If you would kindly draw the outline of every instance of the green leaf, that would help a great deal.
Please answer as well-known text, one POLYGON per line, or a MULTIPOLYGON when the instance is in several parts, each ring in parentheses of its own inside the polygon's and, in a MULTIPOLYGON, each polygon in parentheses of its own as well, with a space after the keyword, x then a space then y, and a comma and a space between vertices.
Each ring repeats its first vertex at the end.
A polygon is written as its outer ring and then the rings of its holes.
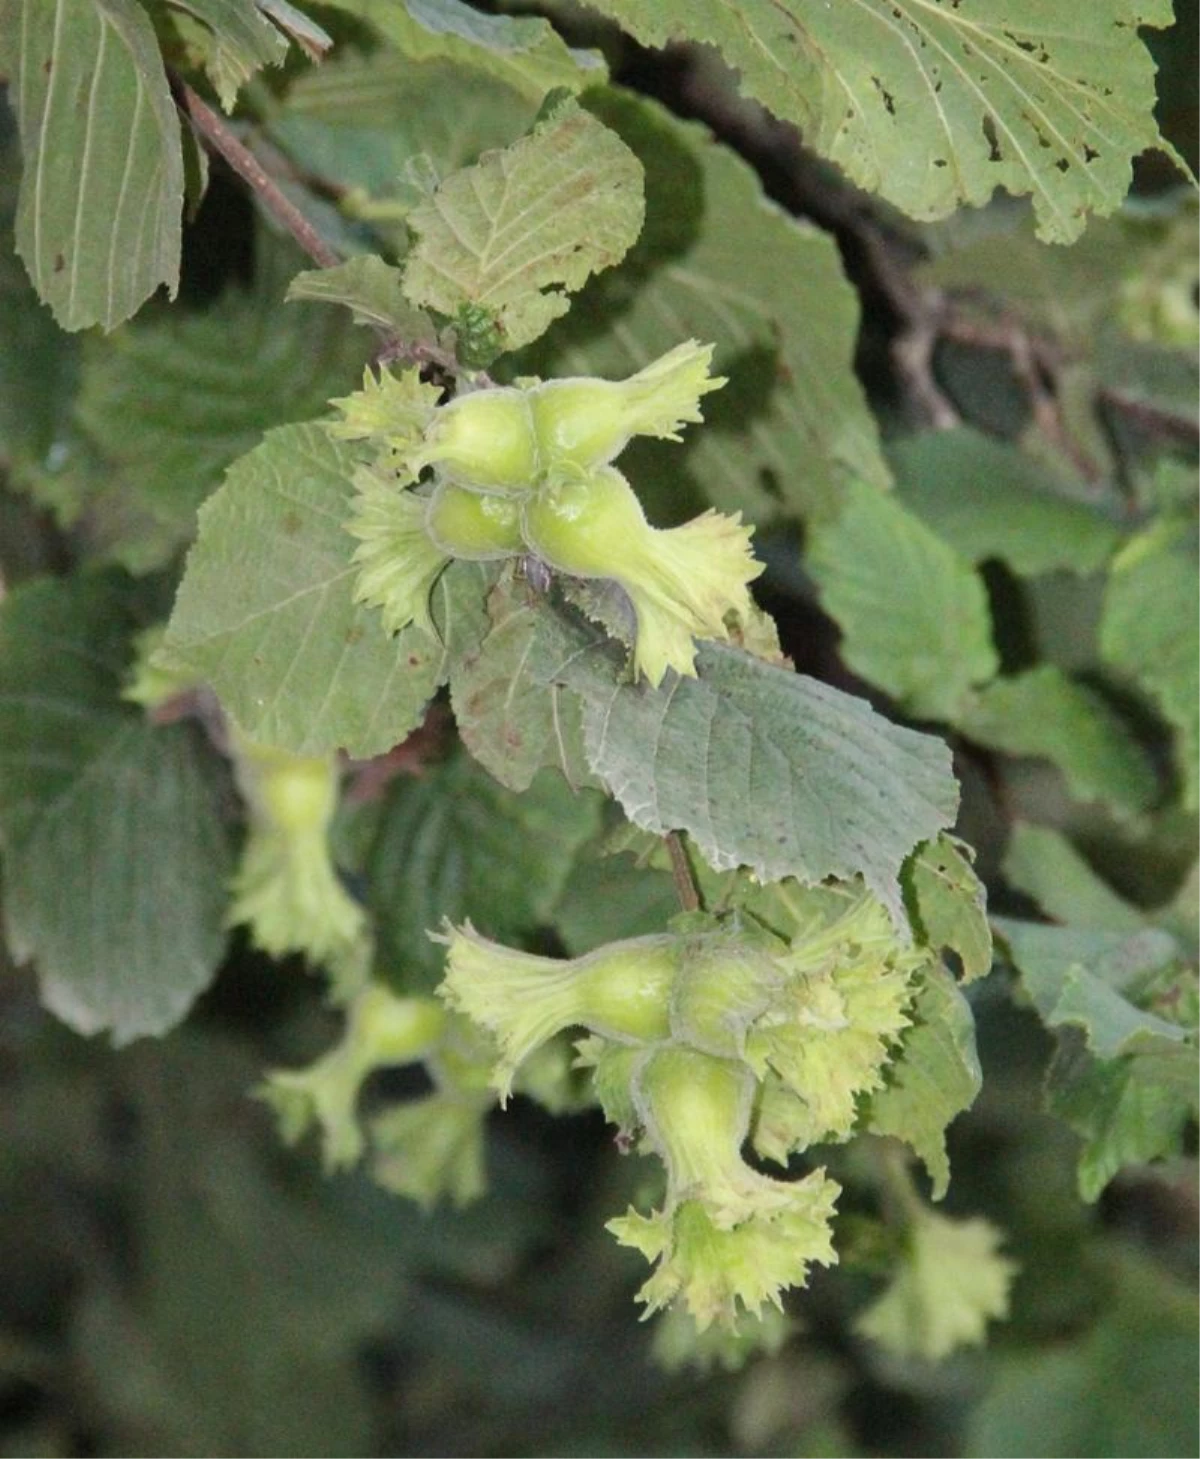
POLYGON ((0 148, 0 317, 4 322, 0 332, 0 456, 15 485, 19 483, 25 468, 44 457, 62 428, 63 418, 68 414, 75 386, 79 341, 60 330, 41 303, 13 246, 19 164, 14 138, 0 148))
POLYGON ((201 23, 188 29, 187 38, 195 37, 201 51, 204 67, 225 111, 230 111, 242 86, 260 67, 282 63, 288 49, 286 38, 265 19, 256 0, 170 0, 173 6, 201 23))
POLYGON ((264 13, 300 47, 311 60, 320 61, 334 45, 330 35, 308 16, 285 0, 255 0, 258 9, 264 13))
POLYGON ((1021 575, 1032 576, 1059 569, 1084 574, 1101 568, 1122 540, 1117 524, 1096 507, 1068 498, 1079 487, 1011 445, 966 428, 925 434, 899 442, 888 452, 896 473, 898 493, 907 508, 973 564, 999 558, 1021 575))
POLYGON ((845 508, 834 521, 821 524, 812 535, 806 563, 819 588, 822 604, 842 630, 841 656, 851 669, 892 696, 910 715, 954 721, 971 687, 989 681, 998 670, 986 593, 981 579, 958 553, 892 497, 859 484, 850 490, 845 508))
POLYGON ((1110 1060, 1129 1053, 1150 1053, 1170 1056, 1188 1039, 1188 1030, 1136 1005, 1138 994, 1154 976, 1178 961, 1178 946, 1167 933, 1152 929, 1130 932, 1048 926, 1009 919, 994 919, 994 925, 1027 992, 1047 1027, 1076 1026, 1083 1030, 1088 1048, 1099 1059, 1110 1060))
POLYGON ((355 453, 314 424, 277 429, 231 468, 225 483, 201 510, 199 539, 189 555, 164 650, 212 685, 226 710, 252 739, 310 756, 341 748, 365 758, 390 748, 418 726, 430 697, 445 677, 453 645, 481 630, 484 573, 474 564, 453 565, 434 589, 434 612, 446 641, 440 642, 414 626, 391 639, 383 632, 377 611, 353 603, 355 543, 342 525, 349 514, 355 453))
POLYGON ((1018 1265, 998 1252, 1004 1234, 984 1218, 953 1219, 920 1206, 904 1235, 905 1248, 887 1289, 855 1320, 854 1329, 901 1358, 917 1357, 936 1362, 963 1346, 983 1344, 989 1320, 1008 1317, 1009 1290, 1018 1265))
POLYGON ((642 493, 653 477, 669 510, 678 511, 680 476, 685 470, 715 506, 764 520, 782 509, 794 514, 828 516, 835 510, 848 483, 858 478, 883 488, 890 480, 875 425, 852 367, 861 313, 857 295, 844 276, 836 244, 829 234, 787 215, 765 196, 754 170, 699 125, 680 121, 652 101, 615 89, 589 95, 588 105, 636 151, 646 170, 647 221, 643 234, 621 266, 593 281, 534 351, 522 356, 521 367, 537 374, 628 376, 689 337, 716 344, 713 370, 730 382, 703 402, 704 426, 687 434, 684 448, 645 442, 629 451, 630 475, 642 493))
POLYGON ((409 214, 408 223, 418 237, 405 266, 405 294, 415 304, 431 307, 452 318, 469 305, 484 309, 500 329, 504 348, 513 349, 531 341, 569 307, 566 293, 579 289, 590 274, 619 262, 636 238, 643 221, 642 170, 634 154, 600 122, 568 100, 524 137, 502 151, 486 154, 477 165, 449 176, 432 196, 409 214))
POLYGON ((698 679, 669 677, 658 690, 618 683, 592 660, 577 660, 559 672, 583 701, 586 758, 636 825, 657 835, 683 829, 717 871, 745 865, 763 882, 791 876, 811 885, 833 875, 848 881, 858 875, 888 908, 898 926, 907 926, 897 877, 912 846, 953 822, 958 795, 946 747, 938 740, 889 723, 862 700, 727 647, 703 643, 698 656, 698 679))
POLYGON ((220 782, 209 755, 192 730, 183 726, 155 727, 118 696, 129 657, 128 638, 144 610, 129 582, 116 575, 80 576, 66 583, 42 580, 12 593, 0 613, 0 828, 3 837, 6 933, 17 958, 35 960, 45 1005, 81 1033, 110 1032, 117 1043, 164 1032, 178 1022, 210 981, 222 956, 230 850, 220 811, 220 782))
POLYGON ((1088 212, 1112 213, 1129 191, 1132 158, 1149 148, 1165 150, 1153 118, 1155 67, 1137 27, 1171 25, 1169 0, 1098 0, 1083 12, 1070 5, 987 0, 968 8, 923 0, 864 0, 836 7, 814 0, 695 0, 683 7, 656 0, 588 0, 649 46, 685 39, 709 44, 739 73, 742 90, 802 130, 806 144, 842 167, 853 181, 919 219, 942 218, 964 203, 980 206, 1000 186, 1016 196, 1031 194, 1041 238, 1068 243, 1082 233, 1088 212))
POLYGON ((945 1129, 957 1115, 971 1106, 981 1086, 982 1077, 975 1045, 975 1022, 969 1005, 947 970, 936 964, 928 967, 913 1009, 914 1026, 906 1033, 899 1054, 890 1067, 888 1087, 870 1097, 865 1128, 872 1133, 894 1137, 907 1143, 923 1162, 931 1178, 933 1199, 941 1199, 947 1189, 950 1171, 945 1142, 945 1129))
POLYGON ((200 315, 176 311, 109 337, 85 339, 81 382, 71 427, 43 469, 22 478, 38 500, 53 507, 63 524, 78 525, 92 553, 140 571, 163 564, 194 535, 197 508, 218 485, 227 466, 259 441, 265 429, 323 412, 330 396, 358 385, 370 345, 345 316, 281 309, 277 276, 285 259, 273 256, 252 294, 233 290, 200 315))
POLYGON ((1103 1062, 1091 1056, 1081 1034, 1068 1032, 1061 1040, 1047 1077, 1047 1107, 1084 1138, 1077 1171, 1081 1198, 1094 1202, 1114 1176, 1125 1166, 1184 1153, 1186 1128, 1197 1112, 1195 1047, 1180 1043, 1171 1049, 1151 1051, 1103 1062))
POLYGON ((179 126, 150 19, 132 0, 4 0, 0 7, 0 70, 8 75, 26 162, 17 217, 17 247, 38 292, 64 330, 79 330, 97 323, 109 330, 131 315, 163 283, 173 297, 178 283, 184 178, 179 126))
POLYGON ((1047 915, 1057 921, 1116 932, 1135 932, 1146 925, 1143 916, 1102 880, 1065 836, 1050 828, 1019 821, 1013 825, 1002 868, 1005 878, 1012 886, 1032 897, 1047 915))
POLYGON ((503 787, 466 755, 458 754, 440 768, 416 778, 397 778, 381 810, 377 830, 365 864, 382 955, 391 978, 401 980, 406 989, 433 985, 440 975, 445 954, 427 937, 448 919, 458 925, 469 919, 484 936, 511 943, 548 924, 581 846, 598 832, 601 801, 594 793, 574 794, 560 775, 545 770, 519 795, 503 787))
POLYGON ((376 255, 363 255, 332 268, 304 271, 297 275, 288 286, 286 301, 325 302, 350 308, 355 323, 376 327, 395 335, 408 344, 431 343, 436 340, 436 330, 428 316, 412 307, 404 297, 401 286, 403 274, 376 255))
POLYGON ((555 87, 576 91, 605 81, 608 71, 599 52, 568 48, 548 21, 536 16, 487 15, 458 0, 332 0, 338 9, 363 17, 410 61, 446 60, 500 80, 538 102, 555 87))
MULTIPOLYGON (((539 603, 525 584, 503 578, 489 598, 490 627, 484 639, 450 666, 451 699, 461 739, 474 757, 503 785, 514 791, 526 790, 543 767, 555 766, 575 788, 595 783, 583 754, 580 706, 576 697, 554 681, 559 668, 581 643, 571 637, 562 620, 539 603)), ((593 640, 583 638, 584 648, 593 640)))
POLYGON ((1103 656, 1144 688, 1159 703, 1166 718, 1179 732, 1178 764, 1183 782, 1185 806, 1193 811, 1200 802, 1200 580, 1197 570, 1195 523, 1185 520, 1165 519, 1133 540, 1115 561, 1107 586, 1100 629, 1100 645, 1103 656))
MULTIPOLYGON (((307 175, 322 178, 347 192, 342 210, 361 215, 375 227, 402 217, 428 194, 439 178, 476 161, 484 149, 502 147, 529 128, 536 114, 537 101, 502 81, 449 60, 418 61, 383 50, 368 56, 347 53, 298 78, 288 91, 286 105, 276 107, 267 119, 269 135, 307 175)), ((407 249, 408 237, 396 237, 396 247, 407 249)))
POLYGON ((909 909, 922 941, 936 953, 948 948, 960 957, 964 983, 985 975, 992 966, 992 940, 986 913, 986 889, 974 871, 971 849, 950 835, 944 834, 918 848, 905 869, 904 884, 909 896, 909 909))
POLYGON ((679 910, 678 892, 671 874, 621 853, 579 857, 572 866, 563 894, 554 911, 554 925, 570 957, 580 956, 609 941, 660 933, 679 910))
POLYGON ((1090 1456, 1094 1459, 1151 1459, 1192 1453, 1196 1433, 1197 1305, 1194 1281, 1174 1276, 1166 1264, 1131 1241, 1112 1241, 1099 1251, 1108 1286, 1093 1325, 1079 1337, 1056 1333, 1054 1341, 1033 1347, 1019 1342, 994 1354, 989 1386, 970 1416, 963 1453, 974 1459, 1027 1459, 1031 1456, 1090 1456))
POLYGON ((1074 796, 1084 800, 1102 800, 1121 811, 1136 812, 1146 809, 1155 797, 1157 788, 1151 765, 1126 726, 1102 698, 1048 663, 1019 674, 997 679, 962 704, 955 720, 964 733, 981 744, 1009 755, 1046 757, 1061 769, 1074 796))

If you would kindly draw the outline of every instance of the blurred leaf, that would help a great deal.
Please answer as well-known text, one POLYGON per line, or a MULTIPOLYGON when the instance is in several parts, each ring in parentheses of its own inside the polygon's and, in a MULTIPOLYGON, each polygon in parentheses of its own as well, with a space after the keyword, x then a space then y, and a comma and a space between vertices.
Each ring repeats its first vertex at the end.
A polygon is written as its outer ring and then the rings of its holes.
POLYGON ((1083 1028, 1089 1050, 1103 1060, 1134 1052, 1152 1052, 1169 1056, 1186 1041, 1189 1031, 1137 1006, 1138 995, 1151 976, 1178 960, 1178 946, 1167 933, 1151 929, 1131 933, 1093 929, 1056 927, 1005 919, 993 920, 1027 993, 1049 1028, 1069 1024, 1083 1028))
POLYGON ((634 149, 646 170, 647 226, 622 266, 594 280, 535 350, 522 357, 521 367, 540 374, 628 376, 689 337, 716 344, 714 370, 730 382, 703 402, 704 426, 688 434, 682 459, 678 447, 645 442, 630 450, 631 477, 642 489, 652 475, 662 479, 662 497, 678 511, 680 474, 685 468, 713 504, 727 511, 741 509, 761 521, 779 511, 825 517, 835 510, 847 485, 858 478, 883 488, 890 480, 876 429, 852 366, 861 312, 831 235, 788 216, 764 195, 758 177, 744 161, 695 123, 684 123, 650 100, 614 89, 590 95, 587 104, 634 149))
POLYGON ((989 1321, 1009 1315, 1009 1289, 1017 1266, 998 1252, 1004 1234, 983 1218, 953 1219, 919 1207, 904 1234, 905 1246, 890 1284, 855 1321, 855 1330, 900 1357, 919 1357, 937 1363, 962 1346, 983 1344, 989 1321))
POLYGON ((1162 327, 1164 310, 1168 319, 1183 305, 1183 323, 1192 333, 1173 342, 1186 348, 1197 329, 1196 307, 1189 295, 1196 282, 1196 201, 1191 189, 1185 188, 1150 202, 1133 199, 1112 219, 1092 219, 1085 234, 1068 250, 1037 241, 1022 221, 952 247, 916 270, 921 282, 962 293, 956 303, 968 308, 981 293, 1004 300, 1005 308, 1016 312, 1040 331, 1049 331, 1085 359, 1092 350, 1104 325, 1115 321, 1128 337, 1169 344, 1162 327))
POLYGON ((223 953, 230 849, 219 809, 219 783, 211 757, 188 726, 154 726, 119 698, 131 634, 147 609, 131 585, 117 574, 31 583, 9 596, 0 615, 0 791, 6 932, 16 958, 35 960, 45 1004, 80 1033, 110 1032, 118 1044, 173 1027, 211 980, 223 953))
POLYGON ((1123 812, 1145 811, 1156 797, 1156 780, 1149 761, 1128 728, 1097 694, 1070 678, 1054 665, 1044 664, 1025 672, 997 679, 964 701, 954 721, 971 740, 1013 756, 1041 756, 1061 769, 1073 794, 1083 800, 1101 800, 1123 812))
POLYGON ((341 305, 350 309, 355 323, 373 326, 395 334, 407 344, 433 342, 437 333, 428 316, 410 306, 401 289, 402 273, 375 255, 364 255, 332 268, 300 272, 288 286, 286 302, 321 302, 341 305))
POLYGON ((1195 523, 1167 517, 1130 542, 1114 563, 1107 586, 1100 630, 1100 645, 1104 657, 1138 683, 1160 704, 1165 716, 1179 732, 1178 762, 1187 808, 1196 810, 1200 793, 1200 585, 1197 566, 1195 523))
POLYGON ((642 865, 629 855, 611 854, 595 857, 579 856, 570 869, 563 894, 554 911, 554 924, 569 956, 578 957, 609 941, 661 932, 679 910, 678 894, 670 872, 642 865))
POLYGON ((376 834, 365 864, 382 955, 390 978, 408 991, 434 986, 445 956, 426 934, 439 931, 447 918, 458 925, 469 919, 482 934, 499 941, 514 941, 548 924, 581 846, 598 832, 601 800, 591 791, 576 796, 563 778, 552 770, 542 771, 521 795, 505 788, 461 752, 443 765, 416 778, 397 778, 381 810, 376 834))
POLYGON ((342 315, 281 308, 276 272, 284 258, 277 254, 252 293, 231 291, 203 314, 174 313, 138 324, 108 339, 90 337, 84 342, 82 374, 72 428, 40 471, 25 473, 25 485, 67 525, 82 519, 92 550, 140 572, 161 565, 195 534, 196 511, 232 461, 258 443, 265 429, 323 412, 330 397, 359 383, 370 343, 342 315))
POLYGON ((39 0, 4 0, 0 7, 0 71, 11 78, 11 94, 22 140, 25 167, 17 216, 17 247, 38 292, 64 330, 78 330, 97 323, 110 330, 133 313, 163 283, 174 297, 179 275, 183 169, 179 124, 150 20, 135 0, 59 0, 51 7, 39 0))
POLYGON ((642 170, 635 156, 616 135, 573 102, 565 102, 525 137, 446 179, 431 197, 409 213, 408 224, 418 237, 404 267, 404 291, 409 300, 455 318, 466 307, 482 308, 501 330, 502 348, 516 349, 536 338, 570 306, 565 293, 577 291, 591 274, 619 262, 637 237, 643 221, 642 170))
POLYGON ((203 65, 225 111, 231 111, 239 90, 251 76, 263 66, 279 64, 287 54, 287 40, 264 16, 256 0, 172 0, 173 5, 201 24, 188 28, 186 37, 199 47, 203 65))
POLYGON ((341 206, 352 215, 358 211, 377 224, 381 214, 399 217, 424 198, 442 177, 476 161, 485 149, 503 147, 528 129, 536 113, 537 101, 502 81, 450 60, 419 61, 383 49, 367 57, 348 52, 299 78, 288 90, 286 102, 268 113, 268 133, 308 175, 324 178, 349 193, 341 206), (366 204, 352 195, 357 188, 367 196, 366 204))
POLYGON ((1079 1192, 1085 1201, 1095 1201, 1115 1175, 1126 1166, 1184 1153, 1187 1126, 1197 1113, 1195 1048, 1182 1044, 1102 1061, 1089 1054, 1083 1035, 1067 1030, 1052 1061, 1047 1079, 1047 1106, 1085 1139, 1078 1163, 1079 1192))
POLYGON ((1104 882, 1063 834, 1050 828, 1019 821, 1013 825, 1003 865, 1004 876, 1012 886, 1032 897, 1049 916, 1057 921, 1116 932, 1135 931, 1145 926, 1145 917, 1104 882))
POLYGON ((870 1097, 864 1128, 872 1133, 894 1137, 908 1144, 925 1165, 932 1183, 933 1199, 942 1199, 948 1186, 950 1172, 945 1141, 946 1128, 955 1117, 972 1105, 983 1082, 975 1042, 975 1022, 969 1005, 948 972, 939 965, 930 965, 923 974, 923 983, 913 1008, 913 1026, 905 1034, 898 1054, 889 1069, 887 1087, 870 1097))
POLYGON ((915 913, 915 924, 922 941, 938 954, 949 947, 961 960, 964 983, 985 975, 992 967, 992 940, 986 913, 987 893, 974 870, 970 848, 945 833, 919 847, 906 866, 903 878, 906 892, 911 891, 910 914, 915 913))
POLYGON ((1084 1454, 1100 1459, 1153 1459, 1188 1455, 1195 1450, 1195 1400, 1197 1357, 1197 1312, 1195 1295, 1149 1260, 1113 1248, 1106 1263, 1114 1289, 1097 1322, 1081 1339, 1033 1349, 1017 1348, 998 1355, 993 1383, 972 1415, 964 1453, 976 1459, 1067 1459, 1084 1454))
POLYGON ((414 624, 392 639, 385 634, 376 611, 354 603, 354 542, 342 525, 349 514, 355 453, 314 424, 272 430, 257 448, 239 460, 200 514, 200 532, 180 586, 164 651, 211 684, 229 713, 252 739, 300 754, 316 755, 340 748, 363 759, 393 747, 417 726, 432 695, 445 677, 452 644, 481 632, 485 578, 476 564, 452 564, 433 590, 434 613, 446 640, 440 643, 414 624))
POLYGON ((955 722, 971 687, 990 681, 1000 667, 991 639, 991 623, 984 583, 967 562, 895 499, 862 485, 852 488, 840 516, 819 526, 810 537, 806 563, 820 590, 822 605, 842 629, 841 656, 851 669, 892 696, 911 715, 955 722))
POLYGON ((980 206, 999 186, 1016 196, 1031 194, 1041 238, 1069 243, 1083 231, 1088 212, 1112 213, 1128 192, 1133 158, 1150 147, 1166 151, 1153 117, 1155 67, 1136 28, 1173 23, 1167 0, 1141 0, 1134 12, 1120 0, 1101 0, 1082 15, 1064 0, 1020 10, 993 2, 970 11, 913 0, 869 0, 845 9, 805 0, 692 0, 683 8, 663 0, 589 0, 649 47, 685 39, 709 44, 738 72, 742 91, 802 130, 807 145, 844 168, 852 181, 921 220, 943 217, 964 203, 980 206))
POLYGON ((300 47, 311 60, 318 61, 329 51, 333 44, 331 37, 307 15, 286 0, 255 0, 258 9, 264 13, 300 47))
POLYGON ((549 22, 539 17, 485 14, 458 0, 332 0, 337 8, 365 19, 409 61, 447 60, 477 73, 470 85, 480 76, 493 76, 538 102, 549 92, 559 87, 575 91, 604 82, 608 74, 602 57, 595 51, 569 49, 549 22))
POLYGON ((888 452, 897 475, 897 492, 907 508, 973 564, 999 558, 1020 575, 1032 576, 1058 569, 1084 574, 1101 568, 1122 538, 1117 524, 1096 508, 1069 497, 1080 488, 1013 446, 965 428, 949 431, 931 432, 897 442, 888 452))
POLYGON ((20 169, 15 140, 0 146, 0 318, 5 322, 0 332, 0 460, 14 477, 47 454, 69 411, 75 384, 79 342, 59 329, 39 299, 14 248, 13 230, 17 200, 16 178, 20 169))

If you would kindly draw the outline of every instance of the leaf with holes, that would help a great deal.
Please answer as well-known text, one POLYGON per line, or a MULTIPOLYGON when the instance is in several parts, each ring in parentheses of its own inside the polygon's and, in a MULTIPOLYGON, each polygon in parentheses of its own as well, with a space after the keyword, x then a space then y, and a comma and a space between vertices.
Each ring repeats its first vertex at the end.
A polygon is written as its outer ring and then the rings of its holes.
POLYGON ((742 89, 780 117, 801 127, 807 145, 842 167, 853 181, 919 219, 942 218, 964 203, 981 206, 997 188, 1032 198, 1041 238, 1068 243, 1082 233, 1088 212, 1110 213, 1122 202, 1130 184, 1133 158, 1149 147, 1168 151, 1153 117, 1155 66, 1137 29, 1172 24, 1170 0, 1097 0, 1083 8, 1065 0, 778 0, 692 0, 685 6, 657 0, 588 0, 649 46, 685 39, 709 44, 739 73, 742 89))

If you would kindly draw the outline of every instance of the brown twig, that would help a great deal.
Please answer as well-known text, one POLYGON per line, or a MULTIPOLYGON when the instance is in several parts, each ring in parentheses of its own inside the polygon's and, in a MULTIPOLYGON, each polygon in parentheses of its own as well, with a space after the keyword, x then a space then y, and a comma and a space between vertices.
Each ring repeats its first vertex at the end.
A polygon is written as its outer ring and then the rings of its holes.
POLYGON ((1148 435, 1180 442, 1183 446, 1195 448, 1200 442, 1200 424, 1194 419, 1139 398, 1116 387, 1104 387, 1097 392, 1097 400, 1102 406, 1123 416, 1148 435))
POLYGON ((671 862, 675 888, 680 904, 684 911, 691 912, 701 910, 701 900, 698 887, 680 835, 677 831, 671 831, 664 838, 671 862))
MULTIPOLYGON (((343 261, 296 206, 290 201, 267 169, 210 107, 179 77, 171 75, 171 85, 178 104, 206 145, 218 154, 251 189, 267 212, 288 232, 320 268, 333 268, 343 261)), ((433 343, 406 340, 381 325, 375 325, 381 343, 375 357, 381 364, 401 358, 422 366, 431 366, 449 376, 463 374, 463 368, 452 353, 433 343)), ((481 372, 470 372, 478 379, 488 380, 481 372)))
POLYGON ((178 103, 199 135, 209 147, 220 155, 254 192, 263 206, 321 268, 329 268, 341 263, 340 258, 283 192, 254 156, 238 139, 232 131, 192 89, 178 77, 171 77, 173 89, 178 103))

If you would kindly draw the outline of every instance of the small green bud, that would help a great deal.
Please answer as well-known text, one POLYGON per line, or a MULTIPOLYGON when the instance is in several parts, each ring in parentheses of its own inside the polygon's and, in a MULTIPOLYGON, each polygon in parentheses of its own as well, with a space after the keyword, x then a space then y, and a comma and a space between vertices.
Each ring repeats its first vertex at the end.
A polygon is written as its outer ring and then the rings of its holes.
POLYGON ((298 835, 314 830, 326 832, 336 807, 339 783, 339 771, 335 760, 329 756, 305 757, 272 748, 243 743, 239 751, 240 757, 254 761, 254 796, 262 814, 282 833, 298 835))
POLYGON ((547 468, 566 467, 588 470, 612 461, 636 434, 678 441, 680 425, 701 420, 699 397, 726 382, 707 376, 714 347, 699 345, 694 339, 679 346, 623 382, 593 378, 569 378, 546 381, 531 392, 533 418, 542 456, 547 468))
POLYGON ((458 483, 482 492, 523 493, 533 488, 539 469, 539 455, 527 393, 511 387, 496 387, 463 394, 438 410, 425 432, 425 444, 413 459, 420 465, 438 464, 444 474, 458 483))
POLYGON ((438 485, 428 503, 425 521, 427 532, 434 544, 448 556, 480 561, 509 557, 522 552, 524 547, 520 529, 520 511, 518 503, 510 497, 476 491, 446 479, 438 485))

